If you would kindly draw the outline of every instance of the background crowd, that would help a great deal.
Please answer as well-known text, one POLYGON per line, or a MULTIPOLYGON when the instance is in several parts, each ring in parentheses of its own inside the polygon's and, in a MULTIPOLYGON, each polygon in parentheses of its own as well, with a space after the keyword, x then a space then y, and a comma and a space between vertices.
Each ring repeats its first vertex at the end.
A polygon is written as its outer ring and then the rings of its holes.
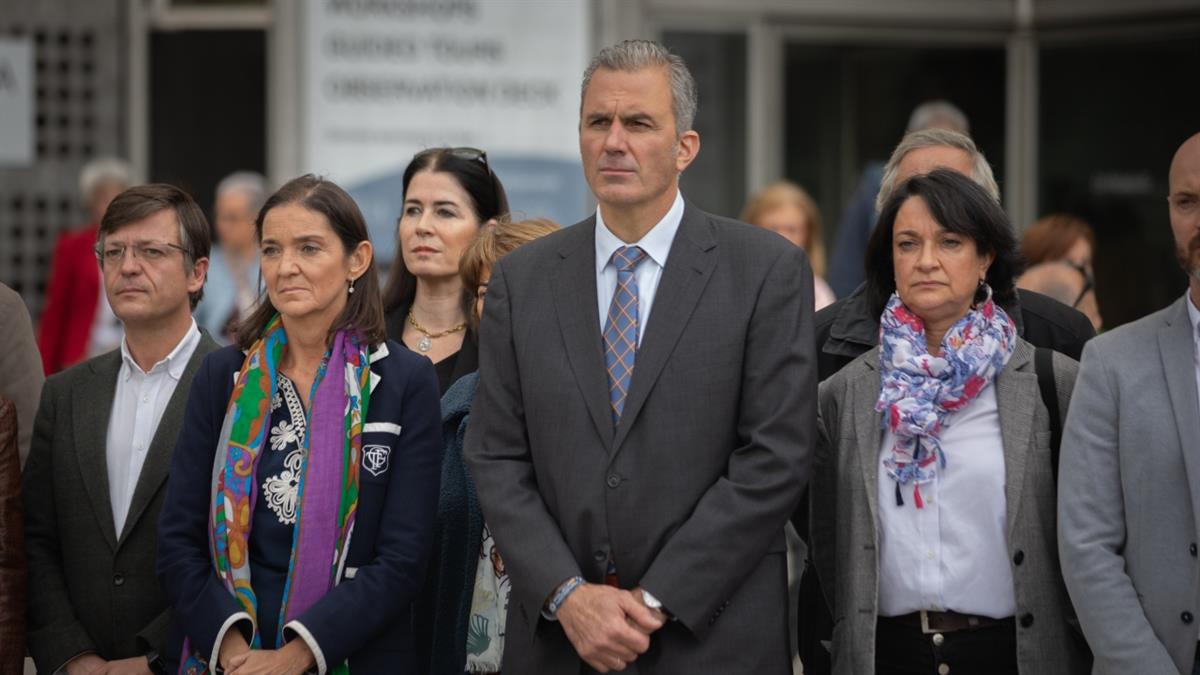
POLYGON ((211 194, 213 227, 193 197, 168 184, 135 184, 122 160, 91 161, 78 179, 91 222, 58 239, 37 331, 21 298, 1 285, 0 384, 0 672, 19 672, 26 652, 42 673, 559 672, 787 672, 797 655, 808 673, 1193 673, 1198 667, 1200 427, 1200 135, 1187 138, 1164 164, 1170 188, 1164 209, 1190 289, 1168 308, 1103 335, 1095 280, 1096 234, 1083 218, 1063 212, 1013 224, 1001 207, 1000 189, 961 109, 942 99, 918 105, 887 164, 866 171, 827 256, 820 207, 802 185, 777 181, 749 197, 736 221, 695 208, 678 182, 699 151, 696 86, 682 59, 653 42, 629 41, 601 50, 584 74, 578 135, 584 174, 598 208, 572 227, 514 215, 503 183, 482 149, 438 147, 415 154, 402 175, 393 260, 378 260, 361 211, 347 192, 321 176, 298 176, 273 191, 263 175, 237 170, 211 194))

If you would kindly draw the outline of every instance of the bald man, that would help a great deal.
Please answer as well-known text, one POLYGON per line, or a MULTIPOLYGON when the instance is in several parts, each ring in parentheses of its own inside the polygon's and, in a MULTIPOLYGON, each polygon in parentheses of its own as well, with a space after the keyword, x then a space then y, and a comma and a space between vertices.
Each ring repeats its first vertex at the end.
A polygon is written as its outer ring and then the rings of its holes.
POLYGON ((1178 257, 1190 281, 1183 296, 1163 310, 1097 337, 1085 347, 1062 439, 1059 477, 1059 546, 1064 578, 1096 661, 1094 673, 1154 675, 1200 674, 1196 645, 1200 632, 1200 528, 1200 240, 1200 133, 1181 144, 1170 166, 1168 209, 1178 257))
POLYGON ((1085 270, 1064 261, 1053 261, 1032 266, 1018 278, 1016 284, 1019 289, 1040 293, 1056 301, 1077 309, 1085 315, 1098 332, 1103 325, 1097 302, 1093 282, 1085 270))

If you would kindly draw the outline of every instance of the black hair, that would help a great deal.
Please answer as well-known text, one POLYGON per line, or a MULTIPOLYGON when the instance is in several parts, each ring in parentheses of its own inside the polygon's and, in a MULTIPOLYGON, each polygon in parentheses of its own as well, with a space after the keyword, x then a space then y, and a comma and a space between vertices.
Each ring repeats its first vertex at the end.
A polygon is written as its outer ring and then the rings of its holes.
MULTIPOLYGON (((883 207, 868 243, 864 263, 868 298, 876 315, 881 313, 896 287, 893 254, 893 229, 899 210, 908 199, 915 197, 923 199, 934 220, 948 231, 972 238, 979 255, 994 254, 986 275, 986 282, 992 288, 994 301, 1000 306, 1010 306, 1016 299, 1015 280, 1024 269, 1024 262, 1009 220, 1003 210, 982 187, 966 176, 948 169, 938 169, 930 173, 912 177, 899 186, 883 207)), ((980 290, 974 300, 981 301, 985 292, 980 290)))

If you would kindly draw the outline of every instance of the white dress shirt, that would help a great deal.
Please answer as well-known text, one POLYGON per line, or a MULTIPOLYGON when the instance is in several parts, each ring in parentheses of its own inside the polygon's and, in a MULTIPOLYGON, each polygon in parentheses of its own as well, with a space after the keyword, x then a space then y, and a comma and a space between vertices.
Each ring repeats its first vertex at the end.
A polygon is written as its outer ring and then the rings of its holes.
POLYGON ((618 279, 617 269, 610 259, 618 248, 629 245, 639 246, 648 256, 637 266, 635 275, 638 288, 638 340, 639 346, 646 329, 656 291, 672 244, 680 225, 684 209, 684 203, 681 193, 677 190, 675 201, 664 217, 637 242, 628 244, 620 239, 605 226, 599 207, 596 212, 595 242, 598 309, 601 332, 605 328, 610 305, 615 292, 618 279))
POLYGON ((115 532, 120 538, 143 464, 163 413, 184 371, 200 340, 200 333, 193 319, 190 329, 172 351, 147 372, 143 371, 130 354, 125 338, 121 342, 122 365, 119 372, 107 430, 106 451, 108 482, 115 532))
MULTIPOLYGON (((1200 309, 1196 304, 1200 299, 1193 297, 1190 290, 1187 295, 1187 300, 1186 304, 1188 311, 1189 317, 1193 330, 1192 332, 1194 344, 1194 363, 1197 385, 1197 392, 1200 396, 1200 309)), ((1200 416, 1200 408, 1196 413, 1200 416)))
POLYGON ((880 557, 878 607, 880 616, 899 616, 922 610, 947 611, 998 618, 1012 616, 1015 611, 1015 594, 1007 550, 1004 451, 994 386, 988 386, 966 407, 951 416, 941 436, 947 466, 938 468, 933 481, 919 486, 925 508, 915 508, 912 483, 900 487, 905 505, 897 506, 895 497, 896 483, 883 466, 882 459, 890 455, 896 436, 884 430, 878 464, 878 492, 880 557))
MULTIPOLYGON (((1200 297, 1194 297, 1190 290, 1185 293, 1186 304, 1191 325, 1194 344, 1194 356, 1193 360, 1194 366, 1198 397, 1200 397, 1200 309, 1197 308, 1197 302, 1200 302, 1200 297)), ((1200 415, 1200 406, 1198 406, 1197 415, 1200 415)))

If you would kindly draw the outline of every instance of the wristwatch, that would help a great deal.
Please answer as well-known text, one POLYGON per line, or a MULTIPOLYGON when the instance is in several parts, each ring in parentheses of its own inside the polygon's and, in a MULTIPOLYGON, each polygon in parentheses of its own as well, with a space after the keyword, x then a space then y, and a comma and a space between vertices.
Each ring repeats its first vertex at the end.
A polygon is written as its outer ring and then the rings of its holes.
POLYGON ((643 588, 641 590, 642 600, 646 607, 655 610, 662 610, 663 606, 661 602, 655 597, 643 588))
POLYGON ((168 670, 165 661, 158 652, 152 650, 145 655, 149 669, 154 675, 168 675, 168 670))

